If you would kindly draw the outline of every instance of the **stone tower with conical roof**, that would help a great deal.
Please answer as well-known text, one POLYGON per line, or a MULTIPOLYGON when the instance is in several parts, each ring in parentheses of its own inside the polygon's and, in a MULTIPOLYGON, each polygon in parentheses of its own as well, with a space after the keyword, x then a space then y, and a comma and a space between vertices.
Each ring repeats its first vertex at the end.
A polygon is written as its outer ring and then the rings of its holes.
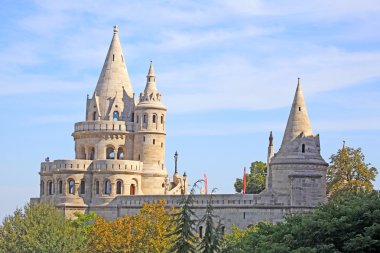
POLYGON ((162 102, 162 97, 156 86, 156 76, 151 62, 145 89, 136 102, 128 73, 118 34, 118 27, 114 26, 113 37, 98 81, 92 97, 87 97, 85 121, 75 123, 73 135, 75 143, 75 160, 59 160, 51 161, 47 160, 41 164, 40 177, 41 175, 40 195, 41 199, 53 200, 58 207, 69 207, 73 210, 90 208, 95 209, 111 202, 118 196, 137 195, 171 195, 187 193, 186 177, 178 177, 175 182, 170 182, 165 165, 165 133, 166 108, 162 102))
POLYGON ((268 161, 270 169, 270 182, 271 190, 278 193, 290 195, 290 204, 297 206, 314 206, 318 203, 326 201, 326 171, 328 164, 325 162, 320 153, 320 142, 319 135, 313 134, 299 78, 298 83, 281 146, 278 152, 272 157, 268 161))

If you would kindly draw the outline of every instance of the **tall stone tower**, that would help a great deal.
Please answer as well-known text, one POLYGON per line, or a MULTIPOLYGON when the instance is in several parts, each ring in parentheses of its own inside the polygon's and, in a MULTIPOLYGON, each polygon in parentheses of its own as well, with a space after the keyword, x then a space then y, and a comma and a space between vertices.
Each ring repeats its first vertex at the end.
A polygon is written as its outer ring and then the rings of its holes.
MULTIPOLYGON (((320 142, 319 135, 314 135, 312 130, 307 111, 306 105, 301 87, 300 81, 298 78, 298 84, 280 149, 274 156, 269 152, 268 157, 269 167, 268 184, 271 190, 278 193, 290 195, 290 204, 296 206, 314 206, 326 200, 326 170, 328 165, 320 155, 320 142)), ((272 143, 273 137, 271 137, 270 143, 270 148, 272 143)))
POLYGON ((145 194, 159 194, 162 190, 162 186, 167 176, 164 160, 165 158, 165 132, 166 108, 162 102, 162 96, 159 92, 156 86, 156 77, 152 61, 147 76, 146 86, 143 93, 140 92, 139 101, 135 109, 135 129, 134 152, 134 159, 143 162, 144 166, 143 170, 146 175, 143 184, 145 194))
POLYGON ((187 193, 187 178, 178 176, 174 182, 170 182, 165 165, 165 131, 166 109, 162 102, 162 97, 156 86, 156 77, 152 62, 149 69, 146 86, 138 101, 135 100, 118 34, 118 27, 114 26, 113 37, 98 81, 94 92, 91 98, 87 97, 85 121, 75 123, 73 135, 75 143, 75 160, 59 160, 51 161, 47 160, 41 164, 41 172, 40 198, 51 200, 60 207, 84 210, 91 207, 95 208, 111 202, 118 196, 135 195, 171 195, 187 193))

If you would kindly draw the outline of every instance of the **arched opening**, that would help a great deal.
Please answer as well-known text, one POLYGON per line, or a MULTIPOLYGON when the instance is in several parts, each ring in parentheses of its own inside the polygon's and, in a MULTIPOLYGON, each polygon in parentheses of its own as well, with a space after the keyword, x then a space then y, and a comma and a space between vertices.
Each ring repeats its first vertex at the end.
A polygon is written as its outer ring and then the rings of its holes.
POLYGON ((62 180, 59 180, 58 183, 58 193, 61 194, 63 193, 63 184, 62 180))
POLYGON ((100 188, 99 183, 99 182, 97 179, 95 182, 95 194, 97 194, 98 195, 100 191, 99 188, 100 188))
POLYGON ((44 195, 44 181, 41 181, 40 184, 40 195, 44 195))
POLYGON ((143 123, 146 124, 147 122, 147 116, 145 113, 143 116, 143 123))
POLYGON ((154 115, 153 114, 152 121, 154 123, 156 123, 156 117, 158 116, 154 115))
POLYGON ((86 159, 86 158, 85 146, 84 145, 80 145, 77 151, 77 159, 86 159))
POLYGON ((305 144, 302 144, 302 153, 305 153, 305 144))
POLYGON ((108 147, 106 150, 106 159, 113 159, 115 158, 115 154, 114 149, 113 147, 108 147))
POLYGON ((164 115, 161 115, 161 124, 165 123, 164 122, 164 115))
POLYGON ((81 180, 80 187, 80 192, 81 194, 85 194, 85 181, 83 180, 81 180))
POLYGON ((120 147, 118 148, 117 159, 122 160, 126 159, 125 158, 125 155, 124 148, 122 147, 120 147))
POLYGON ((110 180, 106 180, 104 184, 104 194, 106 195, 110 195, 111 191, 111 185, 110 180))
POLYGON ((48 183, 48 195, 53 195, 53 183, 54 182, 50 181, 48 183))
POLYGON ((95 148, 93 147, 91 147, 89 153, 89 160, 94 160, 95 152, 95 148))
POLYGON ((119 112, 118 111, 114 111, 113 114, 113 119, 114 121, 118 121, 119 119, 119 112))
POLYGON ((203 226, 200 226, 199 229, 199 237, 202 238, 203 238, 203 226))
POLYGON ((97 115, 96 111, 94 112, 93 113, 93 120, 95 121, 97 117, 97 115))
POLYGON ((122 181, 118 180, 116 186, 116 194, 122 194, 122 181))
POLYGON ((135 195, 136 193, 136 188, 135 184, 131 184, 130 187, 130 195, 135 195))
POLYGON ((71 194, 75 194, 75 181, 73 179, 69 179, 68 182, 68 193, 71 194))

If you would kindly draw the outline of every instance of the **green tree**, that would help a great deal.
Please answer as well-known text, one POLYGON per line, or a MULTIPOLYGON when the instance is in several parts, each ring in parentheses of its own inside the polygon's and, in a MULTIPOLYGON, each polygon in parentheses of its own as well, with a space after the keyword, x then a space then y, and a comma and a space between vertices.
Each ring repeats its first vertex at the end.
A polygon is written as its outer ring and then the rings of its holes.
MULTIPOLYGON (((265 163, 261 161, 256 161, 252 163, 251 164, 250 169, 250 173, 247 173, 247 180, 246 193, 258 193, 264 190, 265 189, 266 175, 267 170, 266 163, 265 163)), ((234 184, 234 185, 236 192, 241 193, 243 189, 243 181, 241 178, 237 178, 234 184)))
POLYGON ((194 183, 188 195, 183 195, 183 196, 179 203, 181 206, 180 210, 173 214, 173 221, 176 226, 173 232, 167 235, 173 238, 174 243, 168 252, 183 253, 191 253, 196 252, 196 248, 198 243, 198 239, 195 227, 197 223, 197 218, 193 209, 194 198, 195 190, 198 184, 204 180, 199 180, 194 183))
POLYGON ((345 252, 349 253, 372 252, 380 252, 380 195, 375 192, 348 192, 348 193, 340 195, 321 206, 313 212, 294 215, 286 218, 284 222, 280 222, 274 225, 266 223, 259 223, 250 231, 246 233, 240 233, 240 238, 226 236, 225 245, 230 245, 229 250, 223 252, 232 252, 236 253, 247 252, 291 252, 295 253, 308 252, 315 253, 324 252, 328 253, 333 252, 345 252))
POLYGON ((336 154, 333 154, 330 158, 330 165, 327 171, 327 189, 329 194, 333 196, 336 192, 345 191, 355 191, 362 190, 373 191, 373 186, 372 181, 374 181, 377 174, 377 169, 369 164, 365 163, 365 157, 360 147, 356 149, 354 148, 345 146, 338 150, 336 154))
POLYGON ((215 190, 214 188, 207 203, 205 214, 199 222, 200 224, 203 223, 205 224, 205 233, 199 244, 199 250, 203 253, 213 253, 220 252, 221 247, 222 235, 223 231, 222 230, 222 224, 219 217, 214 214, 214 209, 212 203, 212 197, 215 190), (218 219, 217 225, 215 222, 215 219, 218 219))
POLYGON ((18 253, 37 252, 41 253, 62 252, 76 252, 81 248, 83 241, 83 237, 80 230, 74 227, 69 220, 66 220, 61 212, 52 205, 48 204, 42 204, 36 205, 28 204, 22 209, 17 209, 13 214, 8 216, 4 219, 0 228, 0 252, 11 252, 18 253))

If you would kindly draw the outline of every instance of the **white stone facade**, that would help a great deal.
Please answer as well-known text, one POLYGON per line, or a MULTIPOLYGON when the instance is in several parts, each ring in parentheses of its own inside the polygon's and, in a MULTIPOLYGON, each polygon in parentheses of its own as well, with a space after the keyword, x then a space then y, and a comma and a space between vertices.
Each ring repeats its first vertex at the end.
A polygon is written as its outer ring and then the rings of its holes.
MULTIPOLYGON (((87 98, 85 121, 76 123, 73 135, 75 143, 75 160, 47 160, 41 164, 40 174, 41 180, 39 198, 32 199, 32 202, 53 201, 56 206, 63 209, 67 217, 73 217, 74 212, 79 211, 84 213, 94 211, 108 219, 138 212, 144 202, 150 203, 166 198, 168 206, 176 206, 180 196, 174 196, 188 193, 188 183, 186 174, 180 176, 176 168, 171 182, 165 168, 166 108, 162 102, 162 97, 156 86, 156 76, 151 62, 145 90, 135 99, 118 36, 118 30, 115 25, 114 33, 108 53, 95 90, 91 98, 87 98)), ((268 171, 266 189, 259 194, 220 194, 213 197, 215 211, 222 219, 228 232, 233 223, 241 228, 262 221, 277 222, 287 214, 306 211, 312 209, 319 203, 326 201, 326 163, 321 156, 319 135, 313 135, 299 81, 281 146, 278 152, 274 153, 273 137, 271 132, 268 150, 268 171)), ((201 216, 209 199, 207 195, 195 195, 195 212, 201 216)))

